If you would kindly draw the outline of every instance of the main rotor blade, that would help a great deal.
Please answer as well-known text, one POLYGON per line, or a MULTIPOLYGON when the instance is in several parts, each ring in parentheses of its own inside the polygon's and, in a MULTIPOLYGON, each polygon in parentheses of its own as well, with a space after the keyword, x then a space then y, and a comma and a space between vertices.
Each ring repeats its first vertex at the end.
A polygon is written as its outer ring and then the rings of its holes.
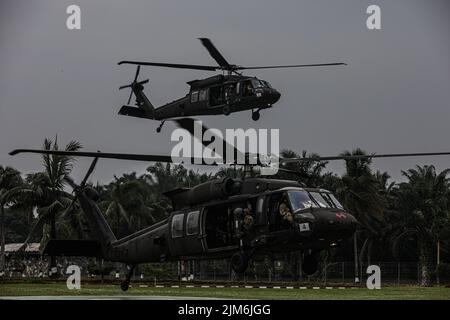
MULTIPOLYGON (((77 157, 103 158, 124 160, 128 160, 150 162, 158 162, 175 163, 179 163, 173 161, 171 156, 163 155, 130 154, 120 153, 113 153, 91 152, 68 151, 52 150, 26 149, 17 149, 10 152, 9 155, 13 156, 22 153, 46 154, 59 155, 63 155, 77 157)), ((213 159, 200 159, 192 157, 182 158, 183 162, 190 161, 191 164, 208 165, 202 160, 211 160, 211 164, 213 159)))
POLYGON ((133 92, 133 90, 130 90, 130 94, 128 100, 127 101, 127 105, 131 105, 130 104, 132 98, 133 92))
POLYGON ((358 160, 362 159, 383 158, 410 157, 435 156, 450 155, 450 152, 433 152, 431 153, 409 153, 387 154, 383 154, 361 155, 339 156, 312 157, 298 158, 280 158, 279 162, 283 164, 286 163, 302 162, 313 161, 322 161, 345 160, 358 160))
POLYGON ((221 69, 220 67, 214 66, 197 65, 183 64, 161 63, 150 62, 134 61, 121 61, 117 64, 119 65, 124 64, 141 65, 150 66, 165 67, 172 68, 189 69, 200 70, 211 71, 215 71, 221 69))
POLYGON ((199 38, 199 39, 208 51, 210 55, 214 58, 221 67, 228 68, 230 67, 229 63, 226 60, 213 44, 210 39, 206 38, 199 38))
POLYGON ((69 176, 65 176, 64 178, 64 182, 65 180, 74 190, 78 187, 71 177, 69 176))
MULTIPOLYGON (((98 157, 96 157, 92 162, 85 176, 80 185, 80 186, 82 189, 85 185, 89 177, 92 173, 98 161, 98 157)), ((99 151, 98 153, 100 153, 99 151)))
MULTIPOLYGON (((227 160, 227 156, 228 152, 232 153, 234 161, 235 161, 241 157, 245 157, 245 155, 235 147, 225 141, 221 138, 223 147, 223 154, 220 154, 216 151, 222 158, 222 159, 227 160)), ((196 138, 194 130, 194 123, 198 120, 191 118, 181 118, 173 120, 177 125, 179 127, 186 130, 190 133, 192 137, 196 138)), ((204 147, 208 147, 208 145, 213 141, 204 141, 202 138, 204 134, 209 128, 202 124, 202 130, 200 140, 204 147)), ((218 137, 216 136, 213 138, 218 139, 218 137)))
POLYGON ((77 198, 75 195, 71 202, 69 206, 64 210, 61 216, 61 217, 65 218, 68 214, 72 209, 77 199, 77 198))
POLYGON ((293 170, 282 168, 278 168, 278 172, 279 171, 292 174, 299 176, 303 176, 302 175, 300 172, 293 170))
POLYGON ((312 64, 292 65, 284 65, 266 66, 246 67, 238 66, 233 69, 237 70, 241 70, 260 69, 265 69, 284 68, 289 68, 306 67, 325 66, 331 66, 344 65, 348 65, 345 63, 328 63, 324 64, 312 64))
POLYGON ((140 67, 142 66, 138 65, 137 68, 134 80, 134 82, 137 82, 137 78, 138 78, 140 71, 140 67))

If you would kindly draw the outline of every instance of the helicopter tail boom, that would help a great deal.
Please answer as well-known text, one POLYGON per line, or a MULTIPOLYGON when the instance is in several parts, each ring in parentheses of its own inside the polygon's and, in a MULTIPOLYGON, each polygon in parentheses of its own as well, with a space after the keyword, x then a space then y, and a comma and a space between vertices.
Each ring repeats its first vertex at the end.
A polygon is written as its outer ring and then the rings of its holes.
POLYGON ((132 117, 143 118, 150 119, 154 119, 152 115, 145 112, 143 109, 125 105, 123 106, 122 106, 118 113, 118 114, 132 117))

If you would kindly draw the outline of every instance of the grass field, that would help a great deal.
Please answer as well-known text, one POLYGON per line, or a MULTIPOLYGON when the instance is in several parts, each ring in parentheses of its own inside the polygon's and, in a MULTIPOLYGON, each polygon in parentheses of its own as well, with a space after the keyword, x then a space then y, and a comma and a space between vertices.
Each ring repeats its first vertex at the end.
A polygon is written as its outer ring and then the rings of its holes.
POLYGON ((205 297, 239 299, 282 299, 315 300, 321 299, 330 300, 376 299, 395 300, 408 300, 412 299, 429 300, 450 300, 450 288, 440 287, 396 286, 383 287, 379 290, 369 290, 364 288, 328 289, 308 289, 236 288, 160 288, 149 287, 143 288, 137 286, 132 287, 126 292, 122 292, 118 285, 104 284, 82 284, 81 290, 68 290, 65 283, 0 283, 0 296, 91 296, 95 295, 102 296, 112 296, 116 295, 127 296, 132 296, 141 295, 199 297, 205 297))

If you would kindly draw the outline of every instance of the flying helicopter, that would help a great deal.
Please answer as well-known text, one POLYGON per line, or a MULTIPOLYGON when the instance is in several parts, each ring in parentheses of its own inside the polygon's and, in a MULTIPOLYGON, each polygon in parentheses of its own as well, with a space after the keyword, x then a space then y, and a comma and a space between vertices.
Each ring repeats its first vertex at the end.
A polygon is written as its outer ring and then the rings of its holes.
MULTIPOLYGON (((93 240, 67 240, 51 239, 43 251, 45 255, 90 256, 123 263, 127 266, 128 274, 121 284, 121 290, 128 290, 131 276, 135 266, 141 263, 197 259, 230 258, 231 266, 236 273, 244 273, 250 260, 260 255, 285 253, 297 251, 303 252, 303 271, 307 274, 315 273, 318 266, 318 254, 321 250, 336 246, 352 236, 358 225, 358 220, 344 209, 332 192, 322 189, 306 187, 295 181, 271 179, 253 176, 258 167, 266 164, 259 162, 255 165, 244 163, 244 177, 237 179, 230 178, 214 179, 190 188, 179 188, 167 191, 163 194, 171 199, 173 210, 167 214, 167 218, 121 239, 117 239, 96 203, 98 196, 95 190, 86 184, 99 158, 104 158, 153 162, 173 162, 170 156, 162 155, 86 152, 77 152, 53 150, 17 149, 9 154, 31 153, 94 158, 82 182, 78 185, 68 177, 67 182, 72 186, 75 194, 71 207, 75 204, 77 200, 86 217, 93 240)), ((385 158, 450 155, 450 151, 449 152, 415 153, 289 158, 280 158, 280 164, 307 161, 354 160, 373 158, 385 158)))
POLYGON ((260 111, 271 107, 280 99, 281 94, 266 81, 253 76, 245 76, 239 71, 246 70, 329 66, 347 65, 343 63, 332 63, 260 66, 246 67, 229 63, 208 38, 200 38, 201 43, 205 46, 211 56, 218 64, 217 66, 149 62, 141 61, 119 61, 119 65, 126 64, 137 65, 135 76, 131 84, 122 86, 118 89, 132 88, 127 103, 128 104, 121 107, 119 114, 133 117, 144 118, 161 121, 156 132, 160 132, 165 120, 190 116, 228 114, 252 109, 252 119, 256 121, 260 119, 260 111), (208 71, 222 71, 221 74, 202 79, 189 81, 190 90, 185 96, 156 108, 152 104, 144 92, 144 84, 148 83, 149 79, 138 81, 141 66, 150 66, 208 71), (133 93, 135 97, 135 106, 130 106, 133 93))

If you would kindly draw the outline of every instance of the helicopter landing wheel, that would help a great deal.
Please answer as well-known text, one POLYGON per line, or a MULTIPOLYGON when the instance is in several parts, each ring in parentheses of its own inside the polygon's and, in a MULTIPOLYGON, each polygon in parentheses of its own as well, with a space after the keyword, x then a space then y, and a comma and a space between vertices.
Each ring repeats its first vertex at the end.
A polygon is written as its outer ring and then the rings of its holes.
POLYGON ((164 119, 157 128, 156 130, 158 134, 159 132, 160 134, 163 124, 164 126, 165 121, 164 119))
POLYGON ((305 255, 304 260, 302 266, 303 272, 308 275, 311 275, 315 273, 318 269, 318 254, 316 253, 311 253, 307 255, 305 255))
POLYGON ((223 107, 223 114, 227 116, 231 113, 231 109, 230 106, 227 105, 223 107))
POLYGON ((127 291, 129 288, 129 281, 125 280, 123 282, 122 280, 120 287, 121 285, 121 290, 123 291, 127 291))
POLYGON ((130 281, 132 276, 135 265, 126 265, 127 270, 127 274, 125 279, 121 282, 120 286, 122 291, 127 291, 129 288, 130 281))
POLYGON ((239 274, 241 274, 245 272, 248 266, 248 257, 243 253, 239 252, 234 254, 233 255, 231 258, 231 266, 234 271, 239 274))
POLYGON ((252 120, 257 121, 258 121, 260 117, 260 113, 259 111, 256 111, 252 112, 252 120))

